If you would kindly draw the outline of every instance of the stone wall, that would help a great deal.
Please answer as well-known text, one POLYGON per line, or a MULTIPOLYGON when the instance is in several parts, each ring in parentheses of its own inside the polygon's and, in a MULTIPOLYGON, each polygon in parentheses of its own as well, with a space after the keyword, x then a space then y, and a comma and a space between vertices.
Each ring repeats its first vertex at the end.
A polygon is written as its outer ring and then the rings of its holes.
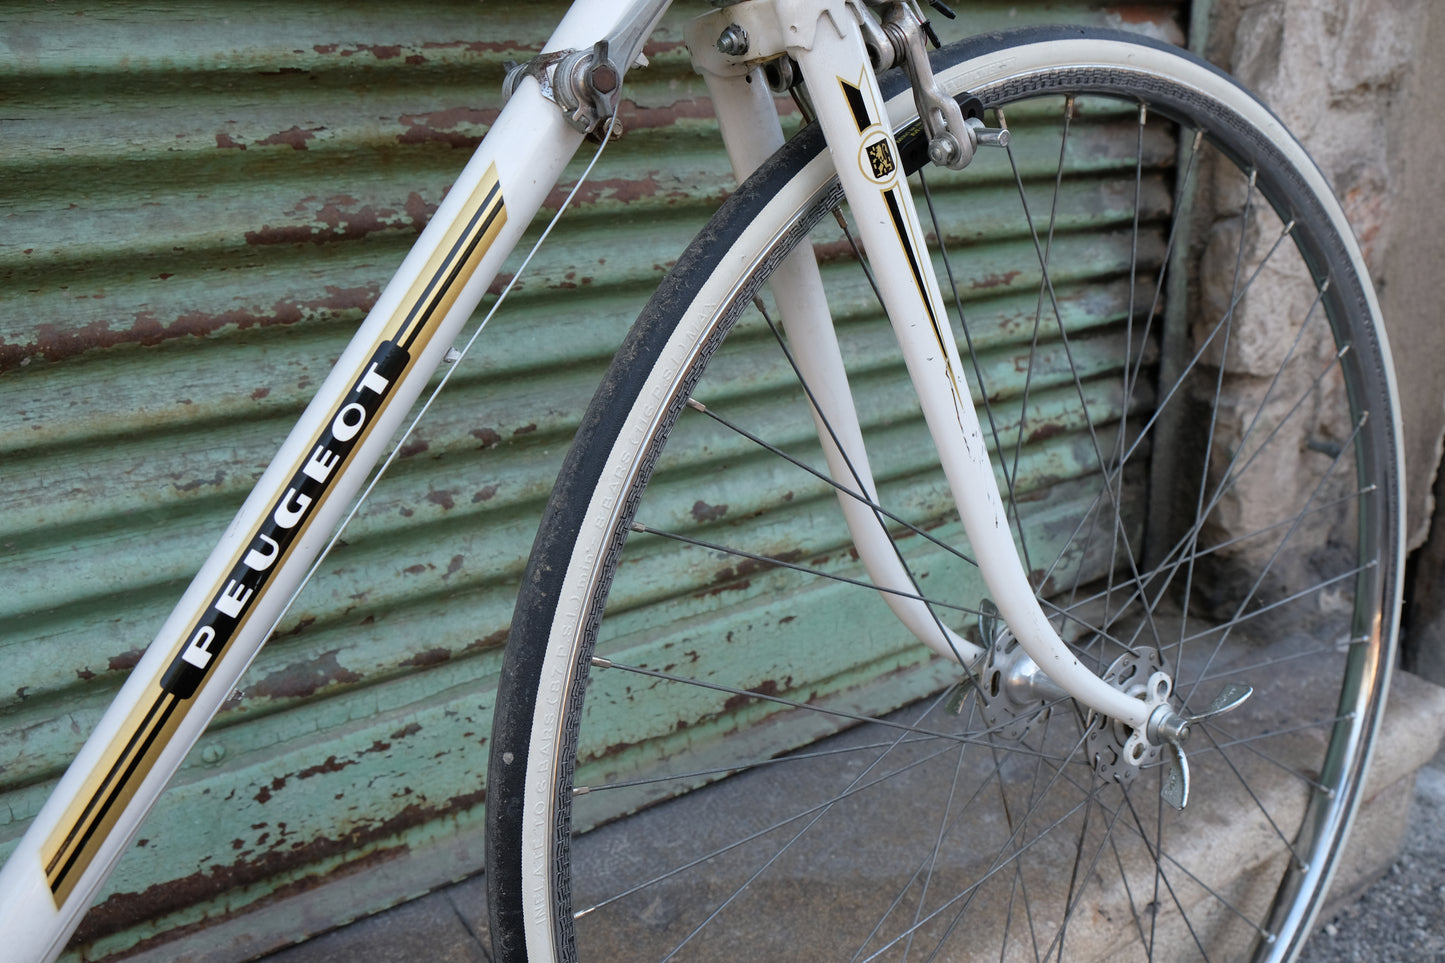
POLYGON ((1205 54, 1253 88, 1306 144, 1340 196, 1358 236, 1382 300, 1399 380, 1406 448, 1408 540, 1415 552, 1406 599, 1406 664, 1445 683, 1445 524, 1430 525, 1436 508, 1433 493, 1445 427, 1445 326, 1435 280, 1445 274, 1445 193, 1437 182, 1445 136, 1439 120, 1445 107, 1445 72, 1436 53, 1445 42, 1445 5, 1425 0, 1212 0, 1205 54))

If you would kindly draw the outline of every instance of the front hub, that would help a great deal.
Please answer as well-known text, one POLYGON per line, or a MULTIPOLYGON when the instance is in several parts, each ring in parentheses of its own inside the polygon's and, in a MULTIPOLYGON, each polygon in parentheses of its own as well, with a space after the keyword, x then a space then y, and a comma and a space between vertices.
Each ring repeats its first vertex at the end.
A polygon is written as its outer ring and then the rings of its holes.
MULTIPOLYGON (((1127 784, 1137 777, 1142 767, 1158 764, 1163 747, 1149 739, 1145 733, 1095 713, 1085 737, 1086 753, 1096 772, 1107 781, 1127 784)), ((1167 703, 1172 690, 1172 676, 1158 652, 1148 649, 1135 652, 1127 652, 1114 661, 1103 675, 1103 680, 1128 695, 1155 707, 1153 713, 1174 717, 1167 703)))

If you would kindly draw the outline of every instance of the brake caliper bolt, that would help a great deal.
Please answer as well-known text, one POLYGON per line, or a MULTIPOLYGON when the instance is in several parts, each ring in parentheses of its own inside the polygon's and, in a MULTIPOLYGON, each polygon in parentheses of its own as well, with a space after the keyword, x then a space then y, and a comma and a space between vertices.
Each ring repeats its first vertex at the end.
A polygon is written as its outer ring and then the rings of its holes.
POLYGON ((617 89, 618 83, 617 71, 609 64, 604 63, 594 67, 591 72, 591 82, 594 90, 603 94, 608 94, 617 89))
POLYGON ((958 142, 949 134, 944 134, 932 140, 928 146, 929 159, 936 165, 942 167, 950 167, 958 152, 958 142))
POLYGON ((748 36, 743 28, 736 24, 731 24, 721 32, 716 45, 718 50, 722 53, 729 56, 741 56, 747 53, 750 47, 748 36))

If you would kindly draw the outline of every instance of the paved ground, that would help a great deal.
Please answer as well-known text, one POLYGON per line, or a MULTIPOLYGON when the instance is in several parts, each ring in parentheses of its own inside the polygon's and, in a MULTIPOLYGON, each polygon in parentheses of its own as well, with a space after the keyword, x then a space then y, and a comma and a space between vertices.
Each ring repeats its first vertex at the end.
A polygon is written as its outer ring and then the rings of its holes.
MULTIPOLYGON (((1324 923, 1300 959, 1302 963, 1424 963, 1445 960, 1445 754, 1444 750, 1418 776, 1405 848, 1385 877, 1364 893, 1354 904, 1324 923)), ((267 963, 477 963, 491 960, 489 943, 478 921, 485 895, 481 878, 475 878, 267 958, 267 963)))
POLYGON ((1303 963, 1419 963, 1445 960, 1445 752, 1417 774, 1415 797, 1404 849, 1387 874, 1352 905, 1324 923, 1299 960, 1303 963))
POLYGON ((484 916, 484 883, 478 876, 312 940, 265 957, 265 963, 491 963, 490 942, 485 933, 477 929, 479 916, 484 916))

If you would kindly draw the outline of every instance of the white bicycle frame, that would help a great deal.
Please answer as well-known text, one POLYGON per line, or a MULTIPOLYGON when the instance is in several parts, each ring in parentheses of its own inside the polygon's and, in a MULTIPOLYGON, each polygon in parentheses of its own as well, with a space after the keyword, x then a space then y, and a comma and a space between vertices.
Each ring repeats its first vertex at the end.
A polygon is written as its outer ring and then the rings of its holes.
MULTIPOLYGON (((28 963, 55 959, 153 804, 271 632, 420 393, 583 140, 535 75, 522 76, 505 108, 323 385, 0 873, 0 925, 8 958, 28 963)), ((1074 658, 1039 608, 1016 550, 891 130, 914 107, 908 92, 885 105, 860 34, 861 0, 749 0, 704 15, 689 30, 696 64, 709 83, 730 159, 740 180, 783 142, 778 118, 765 84, 744 79, 763 60, 787 52, 800 65, 983 577, 1008 627, 1049 678, 1085 705, 1142 732, 1156 703, 1140 701, 1105 683, 1074 658), (722 56, 710 43, 731 24, 744 24, 751 46, 744 59, 722 56)), ((820 406, 820 435, 832 470, 871 501, 875 489, 812 252, 805 248, 771 282, 789 337, 820 406)), ((614 62, 630 66, 670 0, 577 0, 548 42, 543 53, 590 49, 606 38, 614 62)), ((909 592, 913 589, 872 509, 855 498, 839 496, 860 556, 877 585, 909 592)), ((946 657, 971 667, 983 650, 942 626, 923 602, 884 593, 897 616, 919 639, 946 657)))
MULTIPOLYGON (((984 580, 1009 628, 1050 679, 1091 708, 1141 730, 1154 707, 1105 684, 1073 656, 1049 622, 1033 592, 1015 546, 939 288, 891 131, 914 106, 908 94, 885 106, 856 22, 866 14, 857 0, 817 3, 794 0, 751 0, 695 20, 688 34, 695 64, 707 77, 734 170, 741 179, 777 146, 755 132, 778 130, 770 99, 755 93, 762 83, 741 83, 747 64, 786 53, 799 64, 876 281, 984 580), (731 24, 743 24, 750 43, 746 62, 718 56, 704 40, 731 24)), ((822 408, 819 435, 835 478, 854 478, 864 500, 877 502, 874 485, 812 251, 804 248, 771 286, 814 399, 822 408)), ((919 639, 944 656, 971 665, 983 651, 940 624, 924 603, 908 597, 914 590, 871 506, 845 493, 839 497, 857 548, 874 582, 899 593, 883 593, 891 608, 919 639)))

